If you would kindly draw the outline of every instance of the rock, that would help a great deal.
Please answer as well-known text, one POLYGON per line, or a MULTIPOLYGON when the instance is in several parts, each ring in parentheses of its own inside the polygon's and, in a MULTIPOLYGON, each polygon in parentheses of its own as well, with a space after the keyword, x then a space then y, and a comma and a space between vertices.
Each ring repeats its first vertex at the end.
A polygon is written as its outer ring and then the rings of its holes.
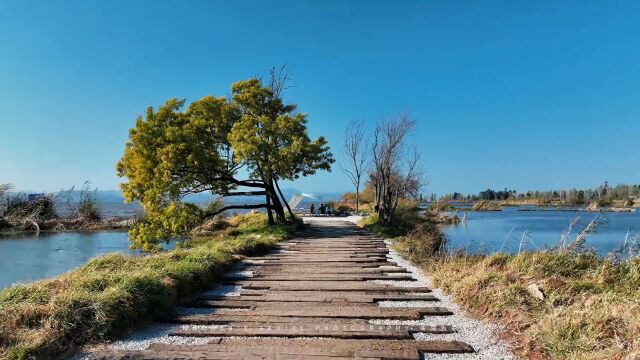
POLYGON ((220 231, 230 227, 229 222, 222 218, 218 217, 214 217, 205 221, 204 223, 195 228, 191 231, 192 235, 201 236, 213 235, 220 231))
POLYGON ((527 288, 528 293, 532 296, 542 301, 545 300, 545 296, 542 290, 539 286, 535 284, 530 284, 527 288))
POLYGON ((609 212, 635 212, 635 209, 631 208, 623 207, 611 207, 606 210, 609 212))

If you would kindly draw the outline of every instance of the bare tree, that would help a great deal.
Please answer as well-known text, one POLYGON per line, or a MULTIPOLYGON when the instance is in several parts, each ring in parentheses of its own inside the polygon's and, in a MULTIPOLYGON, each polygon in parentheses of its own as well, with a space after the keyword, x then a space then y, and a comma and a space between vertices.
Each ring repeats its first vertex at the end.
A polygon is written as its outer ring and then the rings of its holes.
MULTIPOLYGON (((284 92, 290 88, 295 86, 290 84, 292 76, 286 63, 277 68, 276 66, 271 67, 269 71, 269 87, 275 97, 279 97, 283 95, 284 92)), ((276 189, 281 199, 281 201, 286 207, 291 217, 293 218, 294 214, 279 185, 277 175, 273 180, 276 189)), ((266 202, 270 202, 268 198, 266 202)))
POLYGON ((273 66, 269 69, 269 87, 275 96, 278 97, 282 95, 287 90, 296 86, 291 84, 292 76, 286 63, 279 67, 273 66))
POLYGON ((340 170, 348 176, 355 188, 355 211, 359 212, 359 201, 360 189, 362 178, 366 171, 369 154, 369 145, 365 135, 365 128, 363 120, 351 120, 347 126, 345 133, 344 147, 345 155, 339 165, 340 170))
POLYGON ((382 223, 386 225, 391 224, 400 199, 408 197, 417 197, 422 184, 422 173, 420 167, 420 153, 414 148, 408 147, 407 138, 415 129, 415 122, 406 111, 397 115, 380 121, 375 128, 372 148, 373 168, 370 175, 370 179, 375 188, 375 208, 382 223))

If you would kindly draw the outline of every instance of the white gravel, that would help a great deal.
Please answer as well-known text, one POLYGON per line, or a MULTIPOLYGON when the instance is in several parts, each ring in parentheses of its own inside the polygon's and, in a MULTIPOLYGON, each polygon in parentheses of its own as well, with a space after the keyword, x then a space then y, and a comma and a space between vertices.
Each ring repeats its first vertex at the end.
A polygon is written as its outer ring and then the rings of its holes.
POLYGON ((307 223, 314 222, 327 222, 327 223, 344 221, 349 222, 356 224, 364 217, 357 215, 351 215, 353 216, 342 217, 338 217, 306 216, 302 216, 303 221, 307 223))
POLYGON ((240 296, 241 286, 233 285, 228 285, 222 284, 217 286, 214 289, 204 292, 203 295, 210 296, 240 296))
MULTIPOLYGON (((134 332, 125 338, 108 344, 107 347, 114 350, 146 350, 151 344, 158 343, 181 345, 196 345, 207 344, 213 338, 201 337, 192 337, 170 336, 168 334, 173 331, 183 329, 194 329, 215 328, 215 325, 178 325, 156 324, 134 332)), ((215 296, 240 296, 241 286, 219 284, 214 288, 203 293, 204 295, 215 296)), ((184 307, 177 310, 178 316, 201 315, 214 313, 215 309, 211 308, 194 308, 184 307)), ((240 265, 233 270, 232 274, 251 275, 252 271, 242 270, 246 267, 240 265)), ((246 309, 224 309, 228 311, 246 311, 246 309)), ((91 358, 89 357, 79 357, 82 358, 91 358)))
POLYGON ((410 271, 412 275, 417 281, 374 280, 375 283, 389 284, 401 287, 413 287, 426 286, 432 288, 432 293, 440 301, 384 301, 379 303, 381 307, 420 307, 431 306, 444 307, 450 310, 455 314, 448 316, 428 316, 420 320, 372 320, 371 323, 390 325, 451 325, 457 333, 445 334, 414 333, 415 340, 457 340, 465 342, 474 347, 477 353, 469 354, 425 354, 425 359, 458 359, 462 360, 473 359, 485 359, 489 360, 500 359, 516 359, 509 349, 509 344, 498 339, 497 335, 503 330, 500 326, 477 320, 469 316, 454 302, 452 298, 439 289, 433 288, 431 280, 419 269, 403 258, 395 250, 390 250, 389 258, 396 263, 410 271))
POLYGON ((170 332, 184 328, 182 325, 154 325, 134 333, 125 339, 114 342, 108 345, 108 347, 114 350, 146 350, 151 344, 158 343, 181 345, 201 345, 206 344, 213 339, 209 338, 203 337, 190 337, 168 336, 170 332))

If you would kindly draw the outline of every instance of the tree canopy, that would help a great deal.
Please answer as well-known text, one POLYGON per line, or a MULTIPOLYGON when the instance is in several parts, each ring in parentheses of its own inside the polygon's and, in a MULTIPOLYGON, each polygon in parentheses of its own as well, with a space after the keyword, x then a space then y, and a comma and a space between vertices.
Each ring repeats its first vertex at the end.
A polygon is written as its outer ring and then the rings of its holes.
POLYGON ((185 195, 208 192, 222 196, 252 195, 265 197, 263 204, 223 206, 218 212, 236 208, 266 208, 271 223, 286 221, 284 206, 286 202, 279 189, 278 180, 292 180, 313 174, 320 169, 329 171, 334 160, 325 138, 310 139, 307 130, 307 114, 296 112, 296 104, 286 104, 280 96, 280 91, 254 78, 234 83, 230 97, 206 96, 188 105, 185 109, 185 99, 170 99, 156 110, 149 107, 144 118, 138 117, 135 127, 131 129, 124 153, 117 166, 118 175, 128 180, 120 185, 127 201, 140 201, 147 214, 147 219, 131 232, 133 247, 148 250, 156 249, 160 241, 185 235, 200 216, 206 215, 200 209, 180 202, 185 195), (239 173, 244 167, 248 176, 240 180, 239 173), (252 191, 235 191, 240 188, 248 188, 252 191))

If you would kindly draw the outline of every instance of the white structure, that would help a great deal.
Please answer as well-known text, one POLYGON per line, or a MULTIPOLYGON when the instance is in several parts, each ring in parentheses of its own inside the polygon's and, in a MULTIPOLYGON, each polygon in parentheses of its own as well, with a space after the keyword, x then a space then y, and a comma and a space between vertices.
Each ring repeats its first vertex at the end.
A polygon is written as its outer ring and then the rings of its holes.
POLYGON ((299 195, 293 195, 291 199, 288 202, 289 205, 291 209, 295 209, 302 201, 305 198, 307 198, 315 200, 320 200, 317 196, 313 194, 302 193, 299 195))

